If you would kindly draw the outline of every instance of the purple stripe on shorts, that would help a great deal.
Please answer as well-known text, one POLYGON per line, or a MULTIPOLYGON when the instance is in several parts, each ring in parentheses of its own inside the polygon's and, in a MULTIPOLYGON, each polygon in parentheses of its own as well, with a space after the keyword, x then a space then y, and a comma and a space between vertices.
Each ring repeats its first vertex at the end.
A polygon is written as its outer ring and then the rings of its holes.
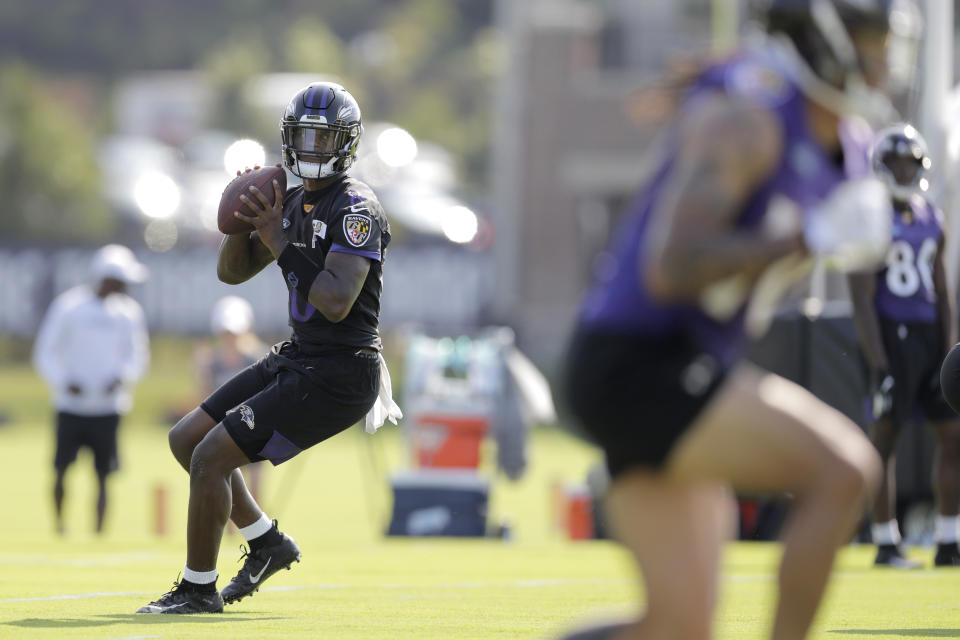
POLYGON ((259 453, 260 456, 271 461, 274 466, 278 465, 290 459, 302 451, 302 449, 298 447, 278 432, 275 430, 270 439, 259 453))
POLYGON ((358 249, 345 246, 337 243, 333 243, 328 251, 335 252, 339 252, 357 255, 378 261, 382 260, 380 251, 374 251, 358 249))

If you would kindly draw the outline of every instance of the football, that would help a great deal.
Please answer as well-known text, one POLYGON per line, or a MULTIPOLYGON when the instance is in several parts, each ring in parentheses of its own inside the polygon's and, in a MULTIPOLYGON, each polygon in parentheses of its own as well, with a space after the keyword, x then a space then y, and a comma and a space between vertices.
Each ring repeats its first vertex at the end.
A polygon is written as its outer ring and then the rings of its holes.
POLYGON ((221 232, 229 235, 253 231, 253 226, 235 217, 233 212, 237 211, 245 215, 253 215, 248 206, 239 199, 242 194, 252 198, 249 187, 254 186, 262 192, 269 202, 274 202, 275 196, 272 181, 277 180, 282 193, 286 193, 286 173, 282 167, 272 166, 258 168, 251 171, 242 173, 229 183, 224 190, 220 200, 218 212, 218 227, 221 232))

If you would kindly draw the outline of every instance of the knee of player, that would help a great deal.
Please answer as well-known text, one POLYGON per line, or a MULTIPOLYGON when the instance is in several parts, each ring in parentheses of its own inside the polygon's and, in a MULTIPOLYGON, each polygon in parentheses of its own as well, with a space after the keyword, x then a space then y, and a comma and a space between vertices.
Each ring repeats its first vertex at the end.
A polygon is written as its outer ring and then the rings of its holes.
POLYGON ((180 455, 184 448, 183 435, 175 426, 168 431, 168 446, 175 457, 179 459, 180 455))
POLYGON ((191 479, 204 475, 208 468, 208 461, 201 451, 199 447, 195 447, 190 458, 189 468, 189 472, 191 479))
POLYGON ((835 457, 827 464, 823 474, 823 493, 833 499, 849 502, 859 502, 866 496, 873 496, 879 487, 882 475, 882 466, 879 454, 870 446, 852 448, 835 457))
POLYGON ((206 438, 194 447, 190 458, 189 469, 191 481, 198 478, 215 477, 226 478, 238 465, 233 463, 220 447, 216 439, 206 438))
POLYGON ((214 449, 206 446, 205 447, 203 442, 194 447, 190 457, 189 472, 191 480, 202 477, 208 476, 216 472, 217 467, 216 460, 216 453, 214 449))
POLYGON ((179 423, 168 432, 168 444, 170 449, 176 460, 180 462, 183 466, 189 468, 192 456, 197 443, 195 437, 193 437, 188 429, 181 428, 181 424, 179 423))
POLYGON ((880 457, 875 448, 862 432, 852 424, 842 436, 829 439, 817 453, 802 477, 798 477, 795 492, 800 497, 828 503, 850 505, 861 502, 865 497, 874 495, 879 486, 882 473, 882 466, 880 457))

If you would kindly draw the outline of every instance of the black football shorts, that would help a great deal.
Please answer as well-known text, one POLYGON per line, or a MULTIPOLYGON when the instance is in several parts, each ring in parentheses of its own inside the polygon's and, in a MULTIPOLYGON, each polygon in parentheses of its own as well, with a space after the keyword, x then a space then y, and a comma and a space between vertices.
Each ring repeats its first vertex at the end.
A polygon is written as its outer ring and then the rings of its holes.
POLYGON ((119 415, 113 414, 98 416, 90 416, 78 415, 66 412, 58 412, 56 422, 56 449, 54 463, 56 469, 62 471, 74 462, 80 449, 84 447, 90 448, 93 453, 95 470, 99 476, 104 476, 118 469, 117 433, 119 422, 119 415))
POLYGON ((939 375, 941 363, 944 356, 941 332, 937 323, 903 323, 880 317, 881 334, 894 382, 891 412, 895 422, 900 425, 910 421, 923 420, 937 421, 955 419, 956 415, 946 402, 941 392, 939 375))
POLYGON ((632 468, 661 469, 676 443, 709 402, 726 375, 713 358, 696 347, 688 337, 681 335, 642 337, 580 330, 573 339, 568 354, 566 388, 571 410, 579 421, 583 434, 603 449, 611 476, 615 477, 632 468))
POLYGON ((348 348, 323 355, 306 355, 295 342, 286 341, 275 345, 264 358, 240 372, 215 391, 201 404, 201 408, 215 420, 223 423, 229 434, 251 461, 269 460, 276 465, 288 460, 304 450, 345 430, 363 418, 376 401, 379 387, 379 355, 367 351, 348 348))

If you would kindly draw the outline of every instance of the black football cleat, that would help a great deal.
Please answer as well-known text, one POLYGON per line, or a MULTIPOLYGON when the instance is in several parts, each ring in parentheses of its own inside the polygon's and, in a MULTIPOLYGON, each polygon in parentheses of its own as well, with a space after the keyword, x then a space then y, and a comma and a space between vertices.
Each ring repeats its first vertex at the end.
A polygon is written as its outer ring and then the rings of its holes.
POLYGON ((245 547, 241 544, 242 555, 240 559, 245 561, 243 566, 238 573, 221 592, 222 599, 227 604, 236 602, 258 590, 264 581, 282 568, 291 569, 291 563, 300 561, 301 553, 299 548, 293 539, 281 532, 281 543, 248 552, 245 547))
POLYGON ((906 557, 898 545, 888 544, 878 545, 877 554, 874 563, 875 566, 895 568, 898 569, 917 569, 922 568, 922 564, 919 562, 906 557))
POLYGON ((223 613, 224 600, 217 591, 204 592, 188 587, 182 582, 174 582, 173 589, 149 604, 138 609, 135 613, 178 614, 223 613))
POLYGON ((955 543, 938 544, 934 560, 934 567, 960 567, 960 547, 958 547, 958 543, 954 542, 955 543))

